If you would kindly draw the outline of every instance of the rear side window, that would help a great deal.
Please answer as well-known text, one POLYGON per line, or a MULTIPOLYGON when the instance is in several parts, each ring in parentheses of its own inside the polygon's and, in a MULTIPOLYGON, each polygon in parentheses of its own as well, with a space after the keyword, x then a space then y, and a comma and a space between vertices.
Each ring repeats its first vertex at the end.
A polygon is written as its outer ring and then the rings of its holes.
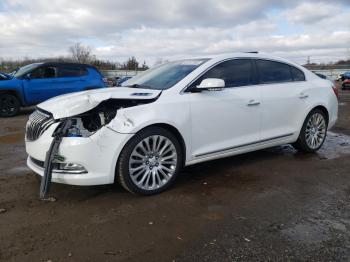
POLYGON ((290 66, 294 82, 295 81, 305 81, 305 77, 304 73, 300 70, 292 66, 290 66))
POLYGON ((291 73, 290 66, 286 64, 278 62, 265 60, 257 60, 256 62, 258 67, 259 77, 260 83, 265 84, 276 83, 280 83, 293 81, 293 78, 291 73))
POLYGON ((88 74, 87 73, 86 69, 81 67, 75 66, 61 66, 59 70, 58 77, 78 77, 84 75, 88 74))
POLYGON ((226 87, 232 87, 252 85, 253 81, 253 65, 250 59, 236 59, 234 60, 226 61, 214 67, 207 72, 196 81, 192 86, 198 86, 201 82, 203 80, 207 78, 215 78, 224 79, 226 87))

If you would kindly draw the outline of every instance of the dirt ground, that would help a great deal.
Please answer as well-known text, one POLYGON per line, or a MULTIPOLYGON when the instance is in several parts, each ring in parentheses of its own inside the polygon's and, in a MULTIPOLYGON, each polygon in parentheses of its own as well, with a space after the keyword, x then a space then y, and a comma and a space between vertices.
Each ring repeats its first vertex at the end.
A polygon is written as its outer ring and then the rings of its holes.
POLYGON ((0 261, 197 261, 339 261, 350 261, 350 92, 340 92, 339 120, 330 133, 323 148, 318 154, 310 155, 298 153, 288 145, 197 165, 185 169, 173 188, 162 194, 150 197, 135 196, 116 186, 77 187, 53 184, 51 194, 57 198, 57 202, 43 202, 38 199, 40 181, 25 165, 25 154, 23 142, 24 126, 30 110, 15 118, 0 119, 0 261))

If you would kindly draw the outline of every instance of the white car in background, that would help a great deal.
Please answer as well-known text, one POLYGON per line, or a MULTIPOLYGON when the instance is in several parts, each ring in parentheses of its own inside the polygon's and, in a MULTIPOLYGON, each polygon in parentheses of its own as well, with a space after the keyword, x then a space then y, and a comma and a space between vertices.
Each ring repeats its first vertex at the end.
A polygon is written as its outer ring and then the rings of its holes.
POLYGON ((182 167, 206 161, 235 155, 283 144, 290 143, 299 150, 306 152, 315 152, 321 147, 326 137, 327 130, 334 125, 337 119, 338 105, 336 94, 330 81, 322 79, 301 66, 284 59, 265 54, 253 53, 233 53, 235 54, 170 62, 151 69, 127 81, 121 88, 94 90, 60 96, 39 104, 36 111, 31 115, 26 127, 26 150, 29 156, 27 162, 28 166, 39 175, 43 176, 48 165, 52 164, 52 182, 76 185, 96 185, 113 183, 117 180, 126 189, 134 193, 149 195, 164 191, 174 182, 182 167), (56 138, 57 150, 52 149, 56 138))

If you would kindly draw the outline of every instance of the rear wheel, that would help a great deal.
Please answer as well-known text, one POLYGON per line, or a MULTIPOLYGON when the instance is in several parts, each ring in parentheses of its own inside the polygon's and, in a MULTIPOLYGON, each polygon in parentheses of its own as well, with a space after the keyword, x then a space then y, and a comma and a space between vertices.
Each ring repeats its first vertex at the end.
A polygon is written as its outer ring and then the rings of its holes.
POLYGON ((301 151, 310 153, 315 152, 320 149, 323 144, 326 137, 327 131, 327 118, 325 114, 322 110, 318 109, 313 109, 308 115, 305 120, 301 131, 298 140, 292 145, 297 149, 301 151))
POLYGON ((0 117, 9 117, 14 116, 19 113, 20 107, 20 103, 17 97, 13 95, 9 94, 3 94, 1 95, 0 96, 0 117))
POLYGON ((157 127, 151 127, 137 133, 126 145, 122 151, 117 166, 117 178, 120 184, 126 189, 131 192, 146 195, 150 195, 159 193, 165 190, 172 185, 182 165, 182 151, 179 143, 175 136, 172 133, 165 129, 157 127))

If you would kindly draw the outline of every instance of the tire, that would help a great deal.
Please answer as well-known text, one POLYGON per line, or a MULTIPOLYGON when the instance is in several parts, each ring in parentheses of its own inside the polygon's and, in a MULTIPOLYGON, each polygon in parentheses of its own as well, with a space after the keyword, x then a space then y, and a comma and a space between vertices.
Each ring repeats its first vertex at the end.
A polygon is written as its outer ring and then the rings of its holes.
POLYGON ((313 153, 319 150, 322 146, 325 140, 327 133, 328 122, 326 114, 322 110, 318 109, 313 109, 307 116, 304 122, 299 136, 297 141, 292 144, 294 148, 300 151, 308 153, 313 153))
POLYGON ((20 103, 17 97, 13 95, 9 94, 4 94, 0 95, 0 117, 11 117, 17 115, 20 109, 20 103))
POLYGON ((183 164, 183 153, 179 142, 176 137, 172 133, 165 129, 160 127, 149 127, 142 130, 133 137, 124 147, 119 157, 116 170, 116 180, 127 190, 135 194, 150 195, 161 193, 173 184, 183 164))

